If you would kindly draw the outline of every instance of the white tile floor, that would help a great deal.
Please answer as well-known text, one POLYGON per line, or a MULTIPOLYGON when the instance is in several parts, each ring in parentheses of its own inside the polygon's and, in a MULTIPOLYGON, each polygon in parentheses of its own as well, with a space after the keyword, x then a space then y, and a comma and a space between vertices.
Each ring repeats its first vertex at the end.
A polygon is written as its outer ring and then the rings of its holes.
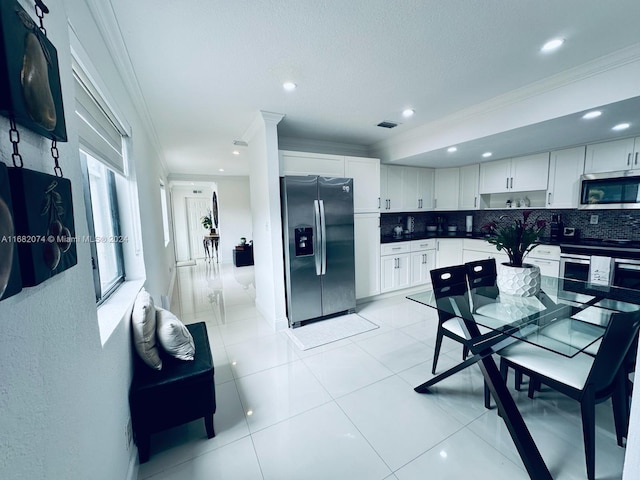
MULTIPOLYGON (((201 420, 152 436, 151 459, 140 467, 139 478, 159 480, 288 480, 465 479, 528 479, 516 450, 496 410, 485 410, 482 401, 482 376, 475 365, 438 385, 429 396, 415 393, 412 388, 429 378, 437 318, 432 310, 404 299, 403 295, 358 306, 358 313, 381 327, 329 345, 301 352, 283 331, 275 333, 254 307, 253 268, 200 262, 195 266, 179 267, 172 309, 185 323, 206 321, 214 358, 218 410, 214 418, 216 437, 208 440, 201 420)), ((523 392, 514 396, 554 479, 586 479, 578 403, 545 388, 532 402, 523 392)), ((597 479, 621 479, 625 450, 616 445, 610 402, 597 406, 597 479)), ((446 339, 438 366, 439 372, 460 361, 461 347, 446 339)))

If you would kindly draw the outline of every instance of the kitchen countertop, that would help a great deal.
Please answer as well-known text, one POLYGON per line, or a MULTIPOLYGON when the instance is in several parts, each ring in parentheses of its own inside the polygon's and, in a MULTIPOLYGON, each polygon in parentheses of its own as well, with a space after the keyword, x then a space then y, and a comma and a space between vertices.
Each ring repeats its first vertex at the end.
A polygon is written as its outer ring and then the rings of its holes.
POLYGON ((385 235, 381 237, 381 244, 389 243, 406 242, 404 241, 420 240, 442 238, 461 238, 484 239, 486 235, 478 232, 468 234, 464 232, 454 232, 450 233, 446 232, 440 233, 420 232, 415 232, 412 234, 404 234, 400 237, 389 235, 385 235))

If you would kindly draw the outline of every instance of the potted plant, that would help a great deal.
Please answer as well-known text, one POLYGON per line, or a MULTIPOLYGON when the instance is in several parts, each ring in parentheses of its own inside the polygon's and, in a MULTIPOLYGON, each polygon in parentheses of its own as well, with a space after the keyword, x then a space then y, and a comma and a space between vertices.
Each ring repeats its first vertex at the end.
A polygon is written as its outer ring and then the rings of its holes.
POLYGON ((498 251, 505 251, 509 258, 509 262, 498 264, 497 284, 500 291, 509 294, 523 296, 531 296, 538 293, 540 286, 540 271, 538 266, 524 263, 524 259, 539 243, 539 239, 546 226, 546 221, 538 218, 531 220, 532 210, 524 210, 522 219, 512 220, 508 215, 502 215, 497 222, 491 222, 483 226, 482 230, 487 234, 486 240, 495 246, 498 251), (500 224, 500 220, 505 222, 500 224))
POLYGON ((209 230, 210 234, 214 234, 212 218, 210 213, 200 218, 201 219, 201 223, 204 228, 209 230))

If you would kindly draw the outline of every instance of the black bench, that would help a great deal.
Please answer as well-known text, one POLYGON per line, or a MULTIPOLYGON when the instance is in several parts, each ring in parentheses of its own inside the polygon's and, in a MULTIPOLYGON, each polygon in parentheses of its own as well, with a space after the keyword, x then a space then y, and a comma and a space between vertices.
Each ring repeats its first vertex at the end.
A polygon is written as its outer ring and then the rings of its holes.
POLYGON ((140 464, 149 460, 151 434, 204 417, 207 438, 215 437, 213 416, 216 410, 214 375, 214 367, 205 322, 186 325, 194 339, 195 347, 195 357, 193 361, 182 361, 166 355, 162 356, 163 366, 161 371, 155 371, 147 365, 134 353, 134 373, 129 395, 133 431, 138 450, 140 464))

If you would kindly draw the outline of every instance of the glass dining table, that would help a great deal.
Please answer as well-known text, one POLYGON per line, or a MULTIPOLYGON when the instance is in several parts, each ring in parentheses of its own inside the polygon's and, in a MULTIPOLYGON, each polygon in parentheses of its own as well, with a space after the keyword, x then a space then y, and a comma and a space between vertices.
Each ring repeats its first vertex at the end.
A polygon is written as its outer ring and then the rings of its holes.
POLYGON ((409 295, 408 299, 437 310, 440 315, 457 318, 469 343, 469 349, 472 355, 457 365, 414 388, 417 393, 429 393, 429 387, 474 364, 478 364, 487 385, 531 479, 540 480, 552 478, 526 425, 501 375, 493 357, 494 353, 515 342, 526 342, 569 359, 582 352, 593 355, 597 354, 597 348, 613 313, 640 310, 640 291, 592 284, 567 278, 543 276, 539 293, 531 297, 517 297, 501 294, 496 286, 482 286, 454 291, 466 291, 463 295, 437 295, 432 289, 409 295), (481 334, 479 326, 484 327, 485 333, 481 334))

